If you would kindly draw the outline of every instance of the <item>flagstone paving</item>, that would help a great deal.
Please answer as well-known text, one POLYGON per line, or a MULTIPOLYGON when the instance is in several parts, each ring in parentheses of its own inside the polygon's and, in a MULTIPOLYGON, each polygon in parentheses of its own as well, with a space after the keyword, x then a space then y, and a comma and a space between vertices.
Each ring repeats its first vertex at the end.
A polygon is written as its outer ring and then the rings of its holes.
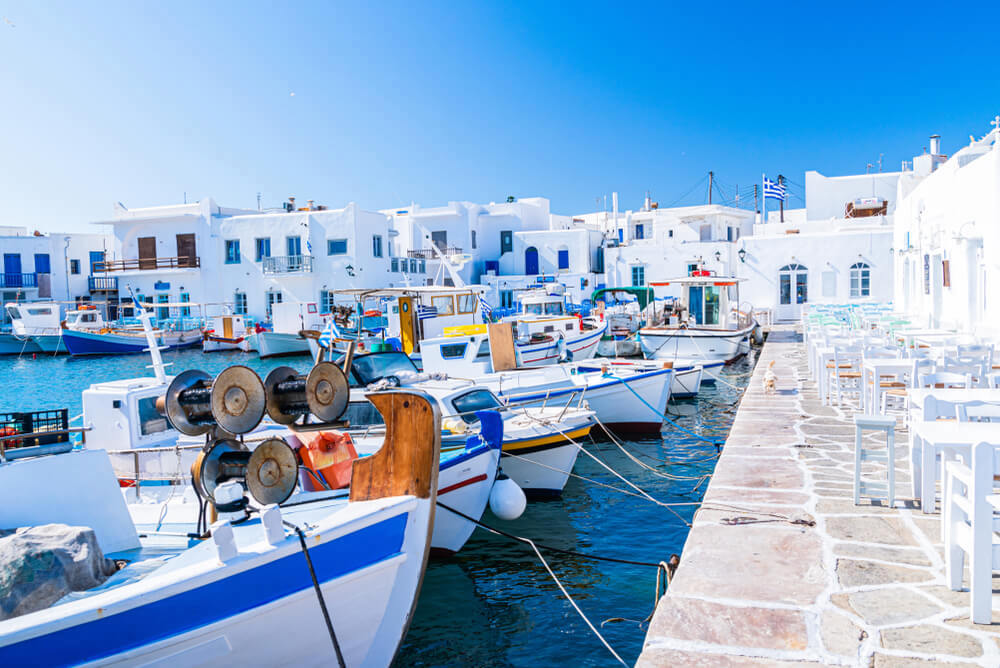
MULTIPOLYGON (((822 406, 815 383, 808 376, 805 346, 794 328, 778 326, 770 333, 683 551, 679 568, 653 616, 637 666, 724 666, 739 667, 833 665, 873 667, 1000 666, 1000 613, 992 625, 972 625, 969 619, 969 593, 950 591, 945 582, 939 513, 925 515, 911 497, 906 432, 900 427, 896 434, 896 505, 862 499, 862 506, 853 505, 854 409, 822 406), (778 379, 778 392, 765 394, 762 379, 771 360, 778 379)), ((877 444, 879 434, 872 433, 865 438, 877 444)))

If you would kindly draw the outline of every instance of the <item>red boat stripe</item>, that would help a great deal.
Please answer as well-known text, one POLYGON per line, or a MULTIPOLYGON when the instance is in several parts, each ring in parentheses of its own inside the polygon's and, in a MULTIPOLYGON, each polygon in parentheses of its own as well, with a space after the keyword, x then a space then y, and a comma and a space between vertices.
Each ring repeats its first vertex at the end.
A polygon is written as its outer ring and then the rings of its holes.
POLYGON ((481 481, 486 480, 488 476, 485 474, 480 474, 480 475, 454 484, 438 490, 438 496, 475 483, 481 481))

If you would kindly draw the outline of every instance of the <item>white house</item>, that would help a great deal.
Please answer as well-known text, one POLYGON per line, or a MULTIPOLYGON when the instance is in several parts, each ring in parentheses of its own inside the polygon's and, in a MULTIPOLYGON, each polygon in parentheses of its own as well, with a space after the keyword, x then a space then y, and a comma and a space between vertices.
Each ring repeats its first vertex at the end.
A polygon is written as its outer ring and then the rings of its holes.
POLYGON ((893 245, 896 277, 894 302, 898 310, 924 318, 924 324, 935 327, 956 327, 986 336, 1000 336, 1000 313, 996 308, 998 291, 994 283, 1000 276, 1000 116, 993 121, 994 128, 981 139, 972 141, 949 158, 941 154, 937 138, 932 138, 931 151, 914 159, 914 169, 901 178, 898 185, 899 196, 893 245))

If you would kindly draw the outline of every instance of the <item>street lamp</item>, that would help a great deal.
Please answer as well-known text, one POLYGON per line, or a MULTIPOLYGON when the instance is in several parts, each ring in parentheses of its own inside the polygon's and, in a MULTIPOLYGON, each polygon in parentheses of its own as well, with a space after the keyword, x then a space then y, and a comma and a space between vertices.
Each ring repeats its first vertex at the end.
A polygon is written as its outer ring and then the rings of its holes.
POLYGON ((715 258, 717 262, 721 262, 721 259, 722 255, 720 251, 716 251, 715 254, 715 258))
POLYGON ((746 262, 746 258, 747 252, 745 248, 741 248, 738 252, 738 256, 741 263, 745 263, 746 262))
POLYGON ((355 277, 354 269, 353 265, 348 264, 345 268, 346 271, 349 277, 355 277))

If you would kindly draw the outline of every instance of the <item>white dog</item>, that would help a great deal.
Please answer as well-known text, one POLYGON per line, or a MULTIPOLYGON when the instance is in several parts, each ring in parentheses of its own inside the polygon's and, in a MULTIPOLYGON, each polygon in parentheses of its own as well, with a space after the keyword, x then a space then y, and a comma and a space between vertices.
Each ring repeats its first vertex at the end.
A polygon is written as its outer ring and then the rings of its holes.
POLYGON ((765 394, 773 394, 777 389, 777 377, 773 370, 775 361, 771 361, 765 373, 763 380, 763 387, 765 394))

